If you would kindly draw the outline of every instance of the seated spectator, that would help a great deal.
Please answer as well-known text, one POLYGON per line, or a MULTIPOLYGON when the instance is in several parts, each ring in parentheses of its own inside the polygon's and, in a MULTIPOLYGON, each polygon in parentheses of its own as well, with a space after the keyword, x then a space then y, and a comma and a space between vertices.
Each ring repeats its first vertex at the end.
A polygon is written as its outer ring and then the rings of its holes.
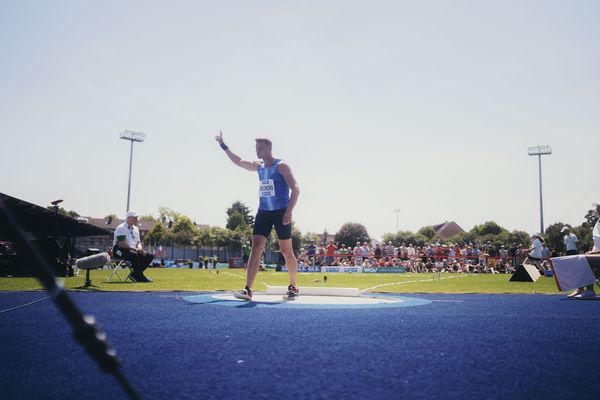
POLYGON ((451 272, 450 264, 449 264, 447 259, 443 259, 442 262, 442 264, 443 266, 441 271, 444 272, 451 272))
POLYGON ((476 267, 473 263, 471 259, 467 260, 465 267, 466 267, 466 271, 470 273, 477 273, 479 272, 476 267))
POLYGON ((491 264, 489 264, 484 267, 484 271, 485 273, 496 274, 498 273, 495 269, 491 264))
POLYGON ((456 260, 454 260, 452 264, 452 270, 454 273, 458 273, 462 272, 460 263, 456 260))
POLYGON ((428 272, 432 272, 434 264, 431 258, 428 258, 426 262, 424 263, 425 271, 428 272))
POLYGON ((154 257, 152 254, 147 254, 144 250, 140 238, 139 228, 136 226, 138 221, 138 214, 134 211, 128 211, 126 217, 126 221, 115 228, 113 246, 113 253, 121 258, 131 262, 132 267, 132 271, 129 278, 136 282, 146 283, 153 281, 144 275, 144 271, 150 266, 154 257))
POLYGON ((479 265, 485 267, 487 260, 488 254, 487 254, 482 251, 479 254, 479 265))

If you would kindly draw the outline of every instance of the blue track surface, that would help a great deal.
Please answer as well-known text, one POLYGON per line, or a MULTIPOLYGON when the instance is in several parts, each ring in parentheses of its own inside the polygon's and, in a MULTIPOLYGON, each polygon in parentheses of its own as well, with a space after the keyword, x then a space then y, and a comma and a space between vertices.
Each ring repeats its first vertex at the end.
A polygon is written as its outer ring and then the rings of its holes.
MULTIPOLYGON (((231 399, 331 399, 600 399, 600 302, 563 300, 560 296, 536 295, 402 295, 432 301, 428 304, 411 307, 355 309, 308 309, 253 307, 228 307, 184 301, 182 293, 71 293, 82 308, 96 317, 123 360, 122 369, 145 399, 231 399)), ((13 399, 88 399, 125 398, 114 378, 103 373, 73 340, 70 330, 52 303, 48 300, 27 307, 0 314, 0 398, 13 399)), ((0 311, 46 296, 40 292, 0 293, 0 311)))

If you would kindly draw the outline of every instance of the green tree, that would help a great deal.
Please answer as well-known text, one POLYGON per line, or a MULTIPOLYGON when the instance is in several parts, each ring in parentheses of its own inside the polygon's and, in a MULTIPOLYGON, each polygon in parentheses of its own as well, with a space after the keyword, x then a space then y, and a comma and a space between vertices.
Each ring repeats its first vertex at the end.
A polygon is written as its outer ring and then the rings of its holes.
POLYGON ((436 232, 432 226, 427 226, 423 227, 417 231, 417 234, 421 235, 426 238, 427 241, 431 241, 435 235, 437 233, 436 232))
POLYGON ((147 239, 155 243, 160 243, 165 239, 166 233, 167 233, 165 228, 162 223, 158 222, 148 234, 147 239))
POLYGON ((226 227, 228 229, 233 230, 244 227, 245 226, 250 226, 245 223, 244 217, 239 211, 235 210, 234 210, 228 217, 226 227))
POLYGON ((470 232, 477 236, 492 235, 497 235, 508 231, 493 221, 488 221, 483 224, 474 226, 470 232))
POLYGON ((167 225, 170 223, 175 224, 179 219, 182 215, 182 214, 169 208, 165 207, 159 207, 159 215, 158 220, 163 223, 167 225))
POLYGON ((254 218, 251 214, 251 210, 241 201, 236 201, 228 208, 226 212, 228 217, 226 227, 229 229, 235 229, 243 224, 250 226, 252 226, 254 222, 254 218))
POLYGON ((383 239, 384 243, 392 242, 395 247, 399 246, 403 243, 407 245, 422 246, 428 239, 428 238, 420 234, 409 231, 400 231, 397 233, 388 233, 384 234, 383 239))
POLYGON ((241 254, 242 245, 247 241, 252 241, 252 228, 249 226, 244 224, 233 230, 229 230, 229 247, 232 249, 239 250, 241 254))
POLYGON ((596 223, 598 219, 598 217, 595 212, 596 211, 591 209, 590 208, 584 217, 586 221, 581 225, 586 227, 594 229, 593 228, 596 223))
POLYGON ((572 229, 571 232, 578 237, 577 247, 579 252, 582 253, 592 250, 593 246, 592 232, 592 228, 586 226, 587 224, 585 223, 581 225, 572 229))
POLYGON ((173 233, 178 233, 183 231, 188 232, 193 234, 196 233, 197 228, 194 224, 189 218, 185 216, 181 216, 174 224, 172 228, 173 233))
POLYGON ((306 247, 310 242, 311 240, 315 242, 313 243, 318 246, 321 244, 321 238, 319 234, 312 232, 306 232, 306 233, 302 235, 301 243, 301 247, 307 248, 306 247))
POLYGON ((272 257, 274 252, 279 252, 280 250, 279 243, 275 230, 272 230, 269 237, 268 238, 264 253, 263 254, 266 260, 269 255, 272 257))
POLYGON ((394 246, 398 246, 397 242, 397 235, 394 233, 384 233, 382 240, 383 243, 387 243, 390 241, 392 241, 394 245, 394 246))
POLYGON ((292 226, 292 246, 295 254, 297 254, 302 246, 302 234, 300 230, 293 225, 292 226))
POLYGON ((585 221, 579 226, 572 229, 572 233, 576 235, 578 239, 578 250, 581 252, 586 252, 592 250, 593 247, 592 230, 598 219, 598 217, 593 209, 587 211, 584 217, 585 221))
POLYGON ((349 222, 344 224, 336 234, 335 236, 335 240, 340 246, 344 244, 347 246, 354 246, 356 242, 370 242, 371 240, 367 231, 363 224, 349 222))
POLYGON ((454 243, 461 245, 463 245, 471 243, 478 242, 477 237, 474 233, 470 232, 463 232, 448 238, 449 242, 454 243))
POLYGON ((180 216, 174 224, 172 228, 173 239, 175 243, 184 245, 188 245, 192 243, 197 233, 197 228, 189 218, 185 216, 180 216))
POLYGON ((181 245, 188 246, 193 244, 194 242, 194 234, 188 231, 181 231, 179 232, 172 232, 173 243, 174 242, 181 245))
POLYGON ((205 246, 211 246, 214 244, 214 240, 213 231, 210 229, 200 229, 202 230, 198 230, 197 234, 194 238, 194 243, 195 245, 200 247, 205 246))
POLYGON ((211 234, 212 239, 213 237, 213 242, 211 245, 219 247, 224 247, 232 245, 231 231, 227 229, 219 227, 210 227, 211 234))
POLYGON ((560 253, 565 252, 563 237, 564 239, 564 233, 561 232, 561 229, 566 225, 562 222, 558 222, 548 226, 543 234, 546 246, 551 250, 555 250, 560 253))
POLYGON ((523 247, 528 247, 531 243, 531 236, 527 232, 515 230, 508 234, 507 239, 507 244, 510 246, 515 245, 523 247))

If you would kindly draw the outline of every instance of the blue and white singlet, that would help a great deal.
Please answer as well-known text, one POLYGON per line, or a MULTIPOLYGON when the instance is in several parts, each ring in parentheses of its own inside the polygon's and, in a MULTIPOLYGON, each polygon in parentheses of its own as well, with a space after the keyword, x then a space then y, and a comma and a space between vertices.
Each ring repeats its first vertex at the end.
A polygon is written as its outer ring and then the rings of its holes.
POLYGON ((278 166, 281 160, 276 159, 270 167, 265 167, 264 163, 261 164, 258 170, 259 182, 259 210, 266 211, 270 211, 288 208, 290 193, 290 189, 284 178, 278 171, 278 166))

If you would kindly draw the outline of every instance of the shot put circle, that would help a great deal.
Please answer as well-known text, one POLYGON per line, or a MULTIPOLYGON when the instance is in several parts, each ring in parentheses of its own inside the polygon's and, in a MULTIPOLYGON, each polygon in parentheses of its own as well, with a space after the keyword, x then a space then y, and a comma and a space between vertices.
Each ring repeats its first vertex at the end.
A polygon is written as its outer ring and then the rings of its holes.
POLYGON ((418 298, 401 296, 393 294, 376 294, 366 293, 359 296, 302 295, 294 300, 285 300, 281 295, 254 293, 252 301, 248 301, 235 298, 232 293, 213 293, 211 294, 192 295, 183 297, 184 300, 193 303, 209 305, 236 307, 271 308, 346 309, 383 308, 394 308, 424 305, 431 304, 430 300, 418 298))

